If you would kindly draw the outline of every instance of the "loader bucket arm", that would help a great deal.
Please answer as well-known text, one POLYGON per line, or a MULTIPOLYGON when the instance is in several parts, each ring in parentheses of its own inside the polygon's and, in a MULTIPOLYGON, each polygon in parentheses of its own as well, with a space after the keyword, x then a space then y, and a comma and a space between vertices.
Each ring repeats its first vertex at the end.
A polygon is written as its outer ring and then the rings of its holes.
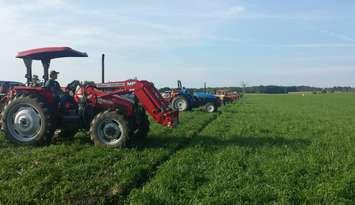
POLYGON ((131 93, 135 95, 139 102, 144 108, 149 115, 157 122, 164 126, 171 127, 175 127, 178 122, 178 112, 171 109, 166 101, 164 100, 159 92, 152 83, 147 81, 131 80, 98 84, 97 85, 98 89, 108 90, 113 93, 122 94, 127 93, 131 93))

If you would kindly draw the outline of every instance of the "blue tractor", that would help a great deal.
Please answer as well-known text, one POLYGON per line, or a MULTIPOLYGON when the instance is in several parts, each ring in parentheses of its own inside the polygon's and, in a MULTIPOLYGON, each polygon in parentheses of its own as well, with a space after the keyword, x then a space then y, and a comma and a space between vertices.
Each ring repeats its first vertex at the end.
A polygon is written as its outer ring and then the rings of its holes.
POLYGON ((209 93, 205 91, 206 92, 194 92, 193 95, 197 98, 199 102, 199 106, 204 106, 206 112, 210 112, 211 113, 217 111, 218 108, 221 104, 221 102, 219 98, 214 95, 209 93))
POLYGON ((194 92, 190 89, 183 87, 181 82, 179 79, 178 84, 178 88, 162 93, 163 98, 170 103, 170 106, 174 109, 180 111, 184 111, 203 106, 204 106, 206 112, 215 112, 221 104, 219 99, 215 96, 206 92, 194 92))

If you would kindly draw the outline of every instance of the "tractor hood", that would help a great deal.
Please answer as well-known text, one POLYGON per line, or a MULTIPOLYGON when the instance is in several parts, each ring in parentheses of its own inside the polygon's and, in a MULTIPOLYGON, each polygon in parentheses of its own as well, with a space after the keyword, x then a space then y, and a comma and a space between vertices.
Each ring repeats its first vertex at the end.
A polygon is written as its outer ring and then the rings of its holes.
POLYGON ((214 95, 209 93, 201 92, 194 92, 194 96, 198 97, 199 98, 204 98, 215 99, 218 98, 214 95))

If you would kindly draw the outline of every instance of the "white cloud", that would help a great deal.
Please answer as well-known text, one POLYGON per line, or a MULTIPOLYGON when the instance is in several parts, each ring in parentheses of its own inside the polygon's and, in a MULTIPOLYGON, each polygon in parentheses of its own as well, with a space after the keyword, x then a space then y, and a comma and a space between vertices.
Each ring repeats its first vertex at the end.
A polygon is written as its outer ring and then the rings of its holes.
POLYGON ((355 38, 343 33, 340 33, 327 30, 322 30, 319 32, 324 33, 332 37, 335 37, 337 39, 348 42, 355 43, 355 38))
MULTIPOLYGON (((35 44, 39 42, 46 44, 50 43, 59 44, 67 42, 73 42, 79 45, 102 45, 102 41, 109 41, 116 42, 116 46, 158 47, 169 42, 171 46, 178 46, 197 43, 195 41, 211 40, 236 42, 234 38, 223 37, 219 38, 218 36, 209 34, 209 30, 212 28, 210 23, 202 23, 201 20, 186 22, 180 19, 174 24, 161 23, 159 19, 151 20, 145 20, 151 15, 156 15, 148 13, 138 16, 133 12, 131 15, 118 13, 114 10, 108 9, 97 11, 85 10, 73 7, 66 7, 66 2, 62 0, 49 1, 39 0, 34 1, 17 1, 13 3, 0 2, 0 18, 4 24, 1 32, 7 32, 7 34, 15 32, 19 35, 26 38, 27 44, 35 44), (52 16, 42 16, 38 19, 34 19, 32 16, 40 11, 45 11, 59 8, 63 15, 68 14, 73 19, 62 22, 65 19, 59 19, 52 16), (112 22, 108 25, 88 22, 84 23, 78 19, 88 17, 100 19, 104 22, 112 22), (72 16, 77 16, 77 20, 72 16), (37 36, 41 36, 40 40, 37 36)), ((232 18, 244 11, 244 7, 235 6, 230 8, 225 11, 214 11, 210 13, 191 13, 186 15, 190 16, 209 18, 232 18)), ((172 12, 171 15, 180 16, 179 12, 176 13, 172 12)))
POLYGON ((245 11, 245 7, 239 6, 236 6, 229 8, 226 13, 226 16, 229 17, 235 17, 239 16, 245 11))
POLYGON ((250 43, 252 44, 248 44, 248 46, 253 47, 272 47, 291 48, 348 48, 355 48, 355 44, 336 43, 304 43, 286 44, 256 44, 250 43))
POLYGON ((0 3, 0 5, 5 6, 6 6, 9 8, 25 11, 34 11, 38 10, 47 9, 59 8, 65 5, 66 2, 63 0, 15 0, 9 1, 1 0, 0 3))

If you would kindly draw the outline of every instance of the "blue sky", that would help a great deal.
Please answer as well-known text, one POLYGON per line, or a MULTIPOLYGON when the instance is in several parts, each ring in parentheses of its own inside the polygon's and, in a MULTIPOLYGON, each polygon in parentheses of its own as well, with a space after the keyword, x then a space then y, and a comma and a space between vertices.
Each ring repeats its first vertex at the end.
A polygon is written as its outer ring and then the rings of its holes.
MULTIPOLYGON (((66 83, 75 79, 100 80, 100 53, 107 53, 107 80, 123 80, 136 77, 154 82, 158 87, 167 86, 174 86, 179 78, 186 86, 201 87, 205 81, 211 86, 239 86, 243 80, 249 85, 271 84, 278 85, 306 85, 328 87, 337 85, 346 86, 355 86, 355 1, 350 0, 334 1, 307 1, 303 0, 293 1, 272 0, 264 1, 230 1, 226 0, 206 1, 199 0, 159 1, 118 1, 110 0, 104 1, 28 0, 18 0, 10 1, 0 0, 0 10, 1 76, 0 80, 11 80, 24 81, 24 68, 22 62, 14 57, 18 51, 39 47, 54 46, 69 46, 75 49, 88 52, 89 58, 58 59, 52 62, 52 67, 61 72, 61 82, 66 83)), ((35 64, 37 74, 41 73, 40 64, 35 64)))

